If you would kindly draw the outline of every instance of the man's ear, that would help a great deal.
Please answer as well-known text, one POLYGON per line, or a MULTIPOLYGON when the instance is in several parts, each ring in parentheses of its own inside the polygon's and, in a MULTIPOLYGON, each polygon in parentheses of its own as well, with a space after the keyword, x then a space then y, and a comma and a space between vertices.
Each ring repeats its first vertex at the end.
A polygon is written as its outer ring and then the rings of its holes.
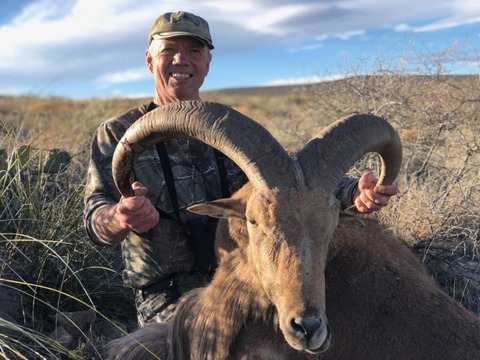
POLYGON ((147 67, 152 74, 153 72, 153 59, 148 49, 147 49, 145 53, 146 59, 146 63, 147 67))
POLYGON ((208 53, 207 57, 208 55, 207 71, 206 75, 208 75, 211 61, 212 59, 212 55, 209 49, 208 51, 208 53))
POLYGON ((245 207, 240 200, 234 199, 220 199, 211 202, 196 204, 186 208, 191 212, 202 215, 206 215, 217 218, 237 218, 246 219, 245 214, 245 207))

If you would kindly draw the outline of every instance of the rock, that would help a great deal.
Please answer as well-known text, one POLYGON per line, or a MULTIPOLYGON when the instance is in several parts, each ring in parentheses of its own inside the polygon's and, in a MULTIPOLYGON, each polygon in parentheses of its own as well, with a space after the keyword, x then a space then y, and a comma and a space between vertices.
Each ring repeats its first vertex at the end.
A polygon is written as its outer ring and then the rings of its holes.
POLYGON ((96 329, 107 341, 111 341, 119 338, 127 332, 127 328, 124 324, 117 321, 111 322, 103 319, 96 324, 95 325, 96 329))
POLYGON ((52 332, 47 336, 51 338, 63 346, 68 348, 72 343, 73 341, 73 337, 66 331, 64 327, 60 326, 59 326, 52 332))
POLYGON ((88 325, 96 320, 96 315, 94 310, 88 309, 89 310, 82 311, 62 313, 60 312, 50 317, 50 320, 58 327, 63 327, 69 334, 76 335, 81 334, 82 330, 86 329, 88 325))
POLYGON ((70 156, 68 152, 57 149, 54 149, 49 151, 46 157, 43 168, 44 173, 59 173, 65 171, 71 160, 70 156))

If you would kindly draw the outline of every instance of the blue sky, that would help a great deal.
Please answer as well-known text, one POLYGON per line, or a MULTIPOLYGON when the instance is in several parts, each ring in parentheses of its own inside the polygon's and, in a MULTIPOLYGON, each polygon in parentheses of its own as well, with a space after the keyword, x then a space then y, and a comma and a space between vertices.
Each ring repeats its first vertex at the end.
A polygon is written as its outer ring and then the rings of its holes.
POLYGON ((414 71, 412 42, 423 53, 436 53, 455 45, 456 52, 445 59, 455 73, 480 73, 480 0, 405 0, 393 2, 382 0, 207 0, 0 0, 0 39, 2 46, 0 58, 0 94, 13 95, 28 94, 77 98, 124 96, 149 96, 153 94, 153 82, 145 64, 144 56, 148 32, 156 17, 163 12, 183 10, 202 16, 209 22, 215 47, 210 71, 202 90, 272 84, 302 83, 340 77, 349 69, 371 62, 381 54, 385 58, 398 59, 404 55, 409 67, 414 71))

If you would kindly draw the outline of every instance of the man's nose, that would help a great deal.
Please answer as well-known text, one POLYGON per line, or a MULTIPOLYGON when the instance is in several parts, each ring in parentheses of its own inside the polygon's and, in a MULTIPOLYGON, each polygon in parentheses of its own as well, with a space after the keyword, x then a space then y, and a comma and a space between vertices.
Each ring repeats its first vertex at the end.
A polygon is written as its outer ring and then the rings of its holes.
POLYGON ((181 65, 188 64, 189 59, 187 55, 185 53, 181 52, 178 52, 174 55, 172 63, 175 65, 181 65))

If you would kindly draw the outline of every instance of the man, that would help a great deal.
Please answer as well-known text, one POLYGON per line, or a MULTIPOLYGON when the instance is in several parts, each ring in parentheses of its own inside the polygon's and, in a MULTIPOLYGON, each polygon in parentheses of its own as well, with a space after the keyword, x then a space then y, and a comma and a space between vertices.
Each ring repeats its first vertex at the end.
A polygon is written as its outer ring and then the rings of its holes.
MULTIPOLYGON (((140 156, 134 167, 135 181, 132 186, 135 196, 130 198, 122 198, 114 186, 111 171, 112 156, 118 142, 128 127, 146 113, 158 106, 182 100, 200 100, 199 90, 209 70, 213 45, 208 25, 204 19, 186 12, 165 13, 157 18, 149 34, 149 47, 146 53, 146 62, 155 82, 155 96, 152 102, 103 123, 94 135, 85 198, 85 223, 88 235, 95 243, 104 245, 121 243, 125 269, 123 273, 125 284, 135 289, 139 325, 154 321, 160 322, 168 320, 179 297, 186 292, 207 282, 212 274, 212 265, 202 252, 193 254, 192 238, 199 236, 213 237, 215 224, 209 220, 186 211, 187 206, 220 198, 239 189, 245 181, 242 171, 228 159, 223 159, 210 147, 197 141, 177 139, 171 140, 150 149, 140 156)), ((355 204, 358 211, 366 213, 377 210, 388 204, 389 198, 397 192, 396 186, 375 186, 376 181, 372 173, 366 173, 359 179, 343 179, 336 192, 344 208, 355 204)))

